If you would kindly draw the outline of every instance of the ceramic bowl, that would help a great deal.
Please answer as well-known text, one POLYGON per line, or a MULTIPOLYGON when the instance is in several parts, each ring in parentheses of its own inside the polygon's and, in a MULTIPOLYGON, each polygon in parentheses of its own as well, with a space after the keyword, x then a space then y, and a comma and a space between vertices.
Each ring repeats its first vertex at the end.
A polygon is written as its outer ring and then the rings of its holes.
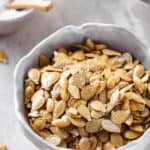
MULTIPOLYGON (((150 52, 147 47, 138 40, 135 36, 125 29, 114 25, 103 24, 93 23, 89 23, 79 26, 68 26, 61 29, 52 34, 40 43, 35 47, 25 56, 19 61, 16 67, 14 74, 14 91, 15 107, 15 111, 20 124, 27 138, 37 145, 40 149, 45 150, 62 150, 66 148, 59 148, 54 146, 50 144, 35 133, 30 127, 27 120, 25 107, 24 104, 24 82, 23 82, 29 68, 34 67, 38 67, 38 59, 40 54, 44 54, 51 58, 53 51, 60 47, 67 47, 75 43, 82 43, 86 37, 88 37, 95 41, 108 44, 113 48, 118 50, 118 51, 131 53, 134 57, 139 59, 143 63, 147 69, 150 68, 150 52)), ((147 145, 149 141, 150 137, 149 130, 147 130, 143 136, 136 140, 118 149, 123 150, 127 149, 130 150, 137 145, 140 147, 140 145, 147 145), (142 142, 142 144, 138 145, 139 142, 142 142)))
POLYGON ((12 33, 16 31, 21 27, 27 23, 32 16, 34 11, 34 9, 27 9, 18 11, 10 9, 10 10, 6 8, 7 3, 11 0, 5 0, 0 2, 0 13, 1 11, 0 16, 0 35, 8 34, 12 33))

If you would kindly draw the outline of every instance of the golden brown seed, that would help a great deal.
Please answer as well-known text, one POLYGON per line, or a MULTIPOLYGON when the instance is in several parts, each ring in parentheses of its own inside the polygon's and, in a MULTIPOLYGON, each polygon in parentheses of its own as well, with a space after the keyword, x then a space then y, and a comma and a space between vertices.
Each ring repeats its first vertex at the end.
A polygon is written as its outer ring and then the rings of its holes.
POLYGON ((65 118, 57 119, 52 121, 52 125, 53 125, 59 128, 64 128, 70 125, 70 120, 68 118, 64 117, 65 118))
POLYGON ((33 87, 31 86, 27 86, 25 89, 25 100, 30 101, 32 96, 33 96, 33 95, 35 91, 33 87))
POLYGON ((45 139, 49 137, 50 135, 51 137, 51 133, 49 131, 45 130, 41 131, 38 131, 38 134, 45 139))
POLYGON ((102 146, 97 146, 95 150, 102 150, 102 146))
POLYGON ((109 142, 108 142, 104 144, 103 149, 106 150, 115 150, 115 147, 109 142))
POLYGON ((96 44, 95 47, 96 50, 100 50, 108 48, 107 47, 107 45, 103 44, 96 44))
POLYGON ((26 79, 25 82, 25 87, 30 86, 35 89, 35 85, 33 81, 29 79, 26 79))
POLYGON ((53 113, 53 118, 56 119, 60 117, 64 112, 66 108, 66 103, 63 101, 59 101, 55 106, 53 113))
POLYGON ((42 67, 46 66, 50 64, 50 61, 48 57, 44 55, 40 55, 39 58, 39 63, 40 67, 42 67))
POLYGON ((57 135, 62 139, 66 139, 70 136, 69 135, 66 130, 58 128, 59 127, 50 127, 50 129, 52 133, 57 135))
POLYGON ((70 146, 68 147, 75 147, 75 150, 80 150, 79 144, 79 140, 77 140, 79 139, 75 140, 75 142, 72 142, 74 143, 70 145, 72 146, 68 145, 70 146), (71 145, 75 145, 73 146, 71 145))
POLYGON ((127 139, 131 140, 135 139, 140 136, 140 133, 129 130, 128 130, 124 133, 124 137, 127 139))
POLYGON ((148 83, 147 88, 149 95, 150 93, 150 83, 148 83))
POLYGON ((79 142, 79 146, 80 150, 91 150, 91 144, 88 138, 84 137, 82 137, 79 142))
POLYGON ((143 104, 132 101, 130 103, 130 107, 131 111, 144 111, 145 107, 145 105, 143 104))
POLYGON ((7 62, 7 58, 8 60, 6 52, 4 50, 0 50, 0 62, 4 64, 8 63, 7 62))
POLYGON ((145 120, 143 118, 135 116, 137 115, 135 114, 133 114, 135 118, 134 117, 133 124, 138 124, 143 122, 145 120))
POLYGON ((101 132, 100 130, 98 137, 101 142, 105 143, 109 140, 110 136, 108 132, 104 130, 102 130, 101 132))
POLYGON ((38 90, 37 92, 36 90, 36 94, 35 92, 31 99, 32 103, 32 109, 31 110, 32 112, 37 110, 42 107, 45 103, 45 101, 46 101, 44 96, 42 95, 44 95, 44 91, 42 90, 38 90))
POLYGON ((134 84, 130 84, 126 86, 121 89, 120 91, 123 95, 126 91, 127 92, 132 89, 133 85, 134 84))
POLYGON ((121 53, 117 52, 113 50, 107 49, 103 49, 102 52, 103 50, 103 54, 110 56, 121 56, 121 53))
POLYGON ((85 129, 86 128, 81 127, 83 128, 78 128, 79 135, 82 137, 87 137, 88 135, 88 134, 85 129))
MULTIPOLYGON (((108 56, 104 54, 103 54, 100 56, 100 61, 102 64, 104 64, 102 65, 103 66, 102 68, 104 68, 105 65, 106 65, 107 62, 108 62, 108 56), (103 65, 104 65, 104 66, 103 65)), ((106 75, 108 73, 108 75, 109 75, 110 72, 108 71, 109 69, 107 68, 106 70, 103 71, 105 72, 105 76, 108 76, 106 75), (108 70, 107 69, 108 69, 108 70), (106 72, 105 71, 106 71, 106 72)))
POLYGON ((33 125, 33 129, 36 131, 43 130, 44 129, 46 124, 45 120, 41 118, 37 118, 34 122, 33 125))
POLYGON ((97 119, 102 118, 105 114, 105 113, 98 111, 100 112, 92 110, 91 112, 91 116, 93 119, 97 119))
POLYGON ((111 134, 110 139, 111 143, 117 148, 123 145, 123 139, 121 135, 119 134, 111 134))
POLYGON ((140 79, 135 76, 133 78, 135 88, 142 94, 144 91, 145 90, 145 86, 141 79, 140 79))
POLYGON ((53 64, 55 67, 62 68, 66 65, 71 63, 71 60, 70 60, 68 55, 62 52, 57 53, 59 52, 54 52, 54 56, 53 61, 54 59, 54 64, 53 64))
POLYGON ((140 132, 144 132, 143 126, 139 124, 135 124, 137 125, 133 125, 129 127, 132 131, 138 132, 142 133, 140 132))
POLYGON ((103 119, 101 122, 102 128, 107 131, 113 133, 120 133, 121 132, 120 127, 113 123, 111 120, 103 119))
POLYGON ((0 144, 0 150, 7 150, 7 146, 4 144, 0 144))
POLYGON ((86 101, 82 100, 75 100, 75 101, 72 105, 73 107, 77 109, 80 105, 86 105, 88 103, 86 101))
MULTIPOLYGON (((58 94, 57 98, 59 98, 59 96, 60 96, 62 100, 67 101, 68 100, 70 95, 69 96, 68 87, 68 82, 67 77, 63 77, 67 75, 68 74, 64 75, 66 74, 62 75, 61 74, 61 78, 58 83, 55 84, 58 84, 59 82, 59 86, 58 89, 56 89, 57 90, 56 93, 58 94)), ((54 90, 53 89, 54 92, 56 91, 54 91, 55 89, 54 90)))
POLYGON ((79 118, 80 119, 74 118, 69 117, 69 119, 74 126, 79 127, 84 127, 85 125, 85 121, 84 120, 79 118))
POLYGON ((96 93, 96 89, 92 86, 90 85, 88 85, 84 87, 83 88, 81 92, 81 96, 84 100, 88 100, 92 98, 95 94, 96 93))
POLYGON ((46 110, 42 110, 40 111, 42 119, 46 120, 45 121, 50 123, 52 121, 52 117, 51 113, 50 113, 46 110))
POLYGON ((132 100, 138 103, 146 104, 145 103, 145 102, 143 98, 139 95, 133 92, 128 92, 124 94, 126 95, 125 96, 128 100, 132 100))
POLYGON ((77 99, 81 98, 80 97, 80 92, 79 88, 73 85, 69 85, 68 90, 71 96, 72 96, 77 99))
POLYGON ((96 80, 100 81, 98 80, 102 79, 102 76, 100 74, 96 74, 92 76, 91 76, 89 80, 91 82, 95 81, 96 80))
POLYGON ((43 68, 41 70, 42 74, 44 72, 62 72, 62 69, 54 67, 55 66, 49 65, 47 66, 46 66, 43 68))
POLYGON ((116 69, 122 67, 124 62, 126 61, 122 58, 117 56, 115 57, 113 57, 108 60, 108 62, 110 65, 112 69, 116 69))
POLYGON ((85 73, 83 72, 79 73, 81 74, 77 73, 75 74, 70 78, 69 82, 70 84, 75 86, 81 89, 82 88, 83 88, 86 82, 86 80, 85 73))
POLYGON ((104 87, 100 87, 101 85, 99 84, 101 84, 99 80, 97 79, 91 82, 89 83, 97 89, 99 88, 99 90, 97 91, 101 92, 101 89, 104 87))
POLYGON ((80 115, 84 118, 89 121, 91 121, 90 111, 89 111, 88 107, 84 106, 86 105, 81 105, 78 107, 78 111, 80 115))
POLYGON ((91 102, 90 105, 90 106, 93 110, 98 111, 105 113, 106 111, 105 105, 100 101, 96 100, 98 101, 95 100, 91 102))
POLYGON ((64 74, 62 75, 61 76, 61 77, 59 81, 59 83, 60 87, 64 90, 67 90, 68 86, 68 82, 67 77, 63 77, 67 75, 64 74))
POLYGON ((133 59, 130 53, 123 53, 122 57, 124 58, 127 64, 132 64, 133 63, 133 59))
POLYGON ((119 104, 120 100, 120 94, 119 89, 116 89, 113 93, 110 98, 110 102, 108 103, 107 104, 106 111, 109 112, 117 105, 119 104))
POLYGON ((63 53, 67 53, 67 49, 63 48, 59 48, 58 51, 58 52, 63 53))
POLYGON ((129 99, 124 98, 122 102, 121 109, 123 110, 125 110, 128 111, 126 110, 130 111, 130 101, 127 100, 129 99))
POLYGON ((91 51, 91 49, 90 49, 86 46, 78 44, 72 46, 76 48, 84 51, 87 52, 91 51))
POLYGON ((141 112, 139 112, 139 117, 145 117, 149 116, 150 113, 148 108, 146 106, 145 109, 141 112))
POLYGON ((112 88, 120 81, 120 77, 119 76, 115 76, 113 75, 109 77, 107 81, 107 86, 108 88, 112 88))
MULTIPOLYGON (((70 107, 71 107, 77 102, 81 100, 78 100, 78 101, 74 98, 70 98, 67 102, 67 106, 70 107)), ((75 108, 76 108, 76 107, 75 106, 75 108)))
POLYGON ((96 149, 97 141, 96 137, 94 136, 93 136, 89 138, 91 145, 91 146, 90 150, 95 150, 96 149))
POLYGON ((35 117, 40 117, 40 113, 37 111, 35 111, 28 114, 29 117, 37 118, 35 117))
POLYGON ((94 44, 92 40, 88 38, 88 40, 87 38, 85 44, 89 49, 94 50, 94 44))
POLYGON ((150 100, 146 98, 144 99, 146 103, 146 105, 149 109, 150 107, 150 100))
POLYGON ((95 133, 99 131, 101 127, 101 120, 97 119, 94 120, 94 119, 91 121, 87 122, 85 128, 88 133, 95 133))
POLYGON ((50 98, 50 95, 48 91, 44 91, 44 96, 46 99, 50 98))
POLYGON ((67 148, 67 143, 64 141, 60 141, 62 142, 58 145, 63 148, 67 148))
POLYGON ((46 139, 49 143, 54 145, 57 146, 61 143, 61 138, 57 135, 53 135, 51 136, 46 139))
POLYGON ((123 88, 129 85, 130 84, 126 81, 120 81, 118 84, 120 88, 123 88))
POLYGON ((60 76, 61 75, 57 72, 44 72, 41 77, 41 82, 42 88, 47 89, 45 90, 49 90, 50 87, 59 80, 60 76))
POLYGON ((104 90, 99 94, 99 98, 101 102, 105 104, 105 102, 106 104, 108 100, 107 97, 106 89, 104 90))
POLYGON ((67 79, 71 74, 70 70, 67 70, 61 73, 61 78, 66 78, 67 79))
POLYGON ((111 114, 111 118, 112 122, 116 123, 117 124, 121 124, 125 122, 128 118, 130 113, 128 110, 119 110, 121 111, 112 112, 111 114))
POLYGON ((143 76, 144 72, 144 66, 140 64, 138 66, 137 64, 133 71, 133 75, 138 77, 141 78, 143 76))
POLYGON ((40 79, 40 71, 38 69, 34 68, 33 68, 28 71, 28 75, 29 79, 30 79, 36 84, 38 84, 40 79))
POLYGON ((77 109, 76 109, 72 107, 71 106, 68 110, 69 113, 73 115, 77 115, 78 113, 77 109))
POLYGON ((63 101, 67 101, 68 100, 70 95, 69 94, 68 90, 66 90, 63 88, 61 88, 59 92, 60 92, 60 96, 63 101))
POLYGON ((85 56, 88 58, 97 58, 99 56, 97 54, 91 53, 85 53, 85 56))
POLYGON ((147 118, 144 123, 147 124, 148 122, 148 125, 150 121, 150 117, 147 117, 147 118))
POLYGON ((68 133, 69 132, 73 137, 78 137, 79 135, 77 128, 73 127, 75 126, 71 126, 66 129, 68 133))
POLYGON ((145 83, 149 80, 150 75, 149 74, 145 74, 141 79, 142 82, 145 83))
POLYGON ((57 82, 53 87, 53 89, 51 91, 52 98, 55 99, 59 98, 60 94, 60 84, 57 82))
POLYGON ((118 72, 121 79, 125 80, 126 81, 131 82, 132 80, 132 79, 129 73, 128 74, 125 70, 121 69, 118 71, 118 72))
POLYGON ((133 116, 130 114, 128 118, 125 122, 125 125, 126 123, 129 127, 133 122, 133 116))
POLYGON ((55 104, 53 99, 49 98, 48 98, 46 106, 46 108, 48 112, 52 112, 54 109, 55 104))
POLYGON ((73 59, 81 61, 85 59, 85 55, 83 51, 77 51, 73 53, 72 56, 73 59))

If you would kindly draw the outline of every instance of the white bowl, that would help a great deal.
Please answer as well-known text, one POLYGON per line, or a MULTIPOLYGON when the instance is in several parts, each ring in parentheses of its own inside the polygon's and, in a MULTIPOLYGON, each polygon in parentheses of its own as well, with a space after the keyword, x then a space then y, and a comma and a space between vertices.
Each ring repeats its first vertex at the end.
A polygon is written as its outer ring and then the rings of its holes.
POLYGON ((7 9, 6 7, 7 3, 11 0, 5 0, 0 2, 0 33, 1 35, 8 34, 12 33, 16 31, 23 25, 27 22, 28 22, 30 18, 31 18, 34 11, 34 9, 27 9, 18 11, 10 9, 7 9))
MULTIPOLYGON (((34 132, 30 127, 28 123, 25 111, 24 102, 24 98, 23 94, 24 88, 24 79, 26 76, 27 70, 32 67, 38 67, 38 59, 40 54, 44 54, 50 57, 51 57, 53 51, 60 47, 66 47, 73 44, 74 43, 82 43, 86 37, 88 37, 95 41, 96 41, 109 44, 109 46, 122 52, 127 51, 132 54, 137 58, 144 64, 146 68, 150 68, 150 60, 149 58, 150 54, 147 47, 142 44, 136 37, 126 30, 117 26, 113 25, 103 24, 92 23, 88 23, 80 26, 68 26, 61 29, 52 34, 47 38, 41 42, 29 53, 20 60, 17 65, 14 74, 14 88, 15 108, 16 114, 23 130, 28 139, 30 140, 43 150, 51 150, 49 149, 55 150, 66 149, 64 148, 59 148, 52 145, 48 143, 34 132)), ((129 149, 137 145, 138 142, 145 141, 148 135, 150 139, 150 134, 148 134, 149 130, 147 130, 147 132, 140 138, 120 148, 122 150, 129 149)))

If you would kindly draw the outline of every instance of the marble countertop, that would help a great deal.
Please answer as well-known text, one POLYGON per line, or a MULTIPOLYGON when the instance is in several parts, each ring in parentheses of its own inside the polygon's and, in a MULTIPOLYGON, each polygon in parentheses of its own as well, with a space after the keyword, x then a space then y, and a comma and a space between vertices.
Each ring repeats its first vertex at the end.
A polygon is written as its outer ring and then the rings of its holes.
POLYGON ((116 24, 126 28, 136 35, 143 42, 148 46, 150 46, 150 6, 143 3, 138 0, 54 0, 54 6, 53 10, 48 13, 39 12, 35 12, 33 18, 28 22, 19 30, 15 33, 5 36, 0 36, 0 48, 5 49, 8 55, 9 59, 9 65, 4 65, 0 64, 0 113, 0 143, 4 143, 8 145, 8 150, 39 150, 31 142, 26 139, 22 132, 18 123, 14 112, 13 91, 13 72, 16 64, 20 58, 26 54, 41 40, 61 27, 72 24, 77 25, 87 22, 92 22, 107 23, 116 24))

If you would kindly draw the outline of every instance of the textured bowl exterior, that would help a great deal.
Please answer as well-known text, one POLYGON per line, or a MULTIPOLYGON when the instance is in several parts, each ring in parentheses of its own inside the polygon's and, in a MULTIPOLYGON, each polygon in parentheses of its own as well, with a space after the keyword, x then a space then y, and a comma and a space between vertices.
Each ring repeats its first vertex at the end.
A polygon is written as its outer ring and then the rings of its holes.
POLYGON ((32 17, 34 10, 32 9, 28 9, 30 10, 24 10, 26 11, 22 14, 16 17, 12 17, 11 19, 0 20, 0 35, 4 35, 12 33, 16 31, 27 22, 28 22, 28 20, 32 17))
MULTIPOLYGON (((145 66, 147 69, 150 68, 150 52, 149 52, 147 47, 142 44, 136 37, 126 30, 120 27, 114 25, 106 24, 90 23, 89 23, 79 26, 68 26, 61 29, 52 34, 47 38, 41 42, 35 47, 25 56, 19 61, 16 67, 14 74, 14 92, 15 110, 17 117, 26 137, 39 147, 40 149, 45 150, 65 150, 65 148, 59 148, 52 145, 47 142, 36 134, 30 127, 27 120, 25 111, 23 93, 24 89, 23 88, 23 83, 24 79, 26 76, 27 70, 32 67, 37 67, 38 65, 38 58, 40 54, 44 54, 51 58, 53 51, 60 47, 67 47, 75 43, 81 43, 85 40, 84 39, 88 37, 95 41, 103 43, 109 44, 109 46, 122 52, 127 52, 132 53, 134 57, 139 59, 145 66)), ((142 142, 142 141, 149 136, 150 139, 150 134, 148 134, 149 130, 147 130, 147 132, 141 137, 139 139, 132 142, 120 148, 119 149, 119 150, 123 150, 128 149, 128 150, 138 144, 136 143, 138 142, 142 142)))

